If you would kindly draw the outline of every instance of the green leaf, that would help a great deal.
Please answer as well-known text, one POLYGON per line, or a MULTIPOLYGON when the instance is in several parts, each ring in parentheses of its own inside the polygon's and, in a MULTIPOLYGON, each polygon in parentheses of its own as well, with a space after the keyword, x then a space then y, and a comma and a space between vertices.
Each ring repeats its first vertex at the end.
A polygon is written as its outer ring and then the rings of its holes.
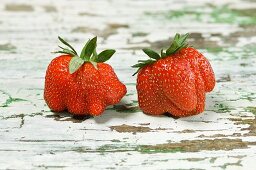
POLYGON ((72 56, 76 56, 72 51, 64 50, 62 51, 56 51, 52 53, 66 54, 72 56))
POLYGON ((147 49, 143 49, 143 52, 149 56, 149 57, 157 60, 160 59, 160 55, 154 51, 150 49, 146 48, 147 49))
POLYGON ((168 56, 175 53, 181 49, 187 46, 188 44, 187 45, 186 40, 189 35, 187 32, 185 35, 181 35, 177 33, 175 36, 173 41, 170 46, 166 51, 166 56, 168 56))
POLYGON ((90 41, 90 39, 89 39, 84 46, 81 52, 80 56, 82 59, 82 56, 85 56, 85 51, 87 46, 90 41))
POLYGON ((166 55, 168 56, 176 52, 179 47, 179 43, 178 45, 177 41, 173 41, 173 42, 170 47, 166 50, 166 55))
POLYGON ((72 56, 76 56, 76 54, 71 50, 64 48, 60 46, 58 47, 62 49, 62 51, 57 51, 52 53, 57 53, 68 54, 72 56))
POLYGON ((130 67, 135 68, 140 68, 145 66, 149 64, 151 64, 155 62, 155 60, 154 60, 148 59, 150 60, 140 60, 138 61, 139 63, 132 66, 130 67))
POLYGON ((179 37, 180 39, 180 34, 178 33, 176 33, 174 39, 174 41, 178 41, 179 37))
POLYGON ((94 39, 88 41, 84 47, 82 51, 80 56, 83 60, 88 61, 89 61, 92 54, 96 47, 97 43, 97 37, 92 38, 94 39))
POLYGON ((141 63, 137 63, 139 64, 136 64, 130 67, 135 68, 139 68, 143 66, 143 64, 141 63))
POLYGON ((63 39, 59 36, 58 37, 58 38, 61 42, 67 46, 77 55, 77 53, 73 47, 63 39))
POLYGON ((139 63, 132 66, 132 68, 138 68, 138 69, 132 76, 136 75, 140 70, 141 69, 146 66, 150 64, 152 64, 156 62, 157 61, 153 60, 149 59, 150 60, 139 60, 139 63))
POLYGON ((93 52, 93 56, 97 56, 96 47, 93 52))
POLYGON ((187 33, 179 38, 179 42, 177 43, 181 44, 185 44, 184 43, 189 35, 189 33, 187 33))
POLYGON ((137 71, 131 76, 134 76, 139 72, 141 68, 137 69, 137 71))
POLYGON ((93 54, 91 58, 91 61, 95 61, 98 55, 96 51, 96 47, 93 52, 93 54))
POLYGON ((59 46, 58 47, 64 50, 65 48, 66 50, 66 48, 59 46))
POLYGON ((69 67, 69 73, 72 74, 78 70, 84 63, 85 61, 80 58, 81 57, 76 56, 74 57, 70 60, 69 67))
POLYGON ((149 61, 151 61, 151 59, 147 60, 138 60, 139 63, 143 63, 149 61))
POLYGON ((100 62, 104 62, 110 59, 112 56, 116 51, 112 49, 107 49, 109 50, 105 50, 103 51, 99 54, 98 55, 95 59, 95 62, 100 63, 100 62))

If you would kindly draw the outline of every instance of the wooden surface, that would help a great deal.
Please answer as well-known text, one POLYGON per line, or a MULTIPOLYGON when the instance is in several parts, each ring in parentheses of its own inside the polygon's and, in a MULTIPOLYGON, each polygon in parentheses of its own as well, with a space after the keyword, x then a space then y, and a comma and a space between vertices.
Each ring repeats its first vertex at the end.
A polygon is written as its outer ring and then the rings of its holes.
POLYGON ((38 0, 27 1, 1 0, 0 7, 0 169, 233 169, 254 169, 256 157, 256 65, 256 2, 247 0, 241 1, 228 0, 224 1, 200 0, 196 1, 180 0, 169 1, 165 0, 154 1, 148 0, 129 1, 119 0, 98 1, 38 0), (204 113, 192 117, 176 119, 168 117, 154 117, 143 114, 138 107, 136 90, 135 86, 136 78, 131 76, 135 70, 130 67, 139 59, 147 58, 140 49, 146 47, 151 47, 157 50, 168 46, 169 40, 176 32, 184 33, 191 32, 190 43, 197 48, 210 60, 216 74, 217 83, 213 92, 207 95, 206 109, 204 113), (127 85, 128 93, 118 105, 109 107, 102 116, 83 120, 75 120, 68 113, 56 114, 50 111, 43 99, 44 79, 46 67, 55 56, 49 52, 57 50, 57 35, 64 37, 78 49, 82 48, 83 43, 94 35, 99 35, 99 48, 114 48, 118 51, 109 62, 115 70, 120 80, 127 85))

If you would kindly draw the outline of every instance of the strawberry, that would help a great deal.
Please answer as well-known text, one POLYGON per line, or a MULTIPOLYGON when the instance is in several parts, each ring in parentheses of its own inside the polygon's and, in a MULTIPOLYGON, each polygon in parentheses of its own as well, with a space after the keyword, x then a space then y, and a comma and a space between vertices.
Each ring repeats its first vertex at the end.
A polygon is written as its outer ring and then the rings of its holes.
POLYGON ((182 35, 176 34, 173 41, 170 46, 165 52, 161 49, 161 55, 150 49, 143 49, 144 52, 151 58, 147 60, 139 60, 137 64, 131 67, 138 68, 138 70, 134 75, 138 72, 137 83, 138 99, 139 105, 143 112, 148 114, 157 115, 165 114, 166 113, 176 117, 183 117, 197 114, 204 111, 205 103, 205 93, 212 91, 215 85, 215 78, 214 73, 208 60, 199 52, 194 47, 189 47, 186 41, 189 34, 182 35))
POLYGON ((55 53, 59 53, 64 54, 53 59, 49 65, 46 72, 45 81, 44 99, 51 110, 58 112, 66 110, 75 115, 89 115, 96 116, 102 114, 107 106, 118 103, 126 93, 126 87, 118 79, 112 67, 104 62, 111 58, 111 57, 115 52, 115 50, 105 50, 98 54, 96 52, 97 36, 87 42, 79 56, 72 46, 59 37, 59 40, 68 47, 64 48, 59 46, 62 50, 55 53))

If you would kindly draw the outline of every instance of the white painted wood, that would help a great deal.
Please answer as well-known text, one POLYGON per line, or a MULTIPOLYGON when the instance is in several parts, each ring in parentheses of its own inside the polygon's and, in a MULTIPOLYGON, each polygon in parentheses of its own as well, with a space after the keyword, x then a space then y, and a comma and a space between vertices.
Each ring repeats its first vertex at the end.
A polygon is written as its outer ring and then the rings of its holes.
POLYGON ((196 2, 191 0, 179 1, 148 1, 144 0, 120 1, 116 0, 106 1, 85 1, 79 0, 71 1, 63 0, 27 1, 1 0, 0 9, 0 169, 253 169, 256 158, 256 126, 255 122, 256 102, 256 56, 255 45, 256 41, 254 12, 248 15, 245 11, 256 7, 255 2, 245 1, 219 1, 201 0, 196 2), (158 48, 162 43, 166 45, 170 36, 177 32, 188 32, 192 33, 190 40, 193 45, 199 48, 212 63, 218 82, 213 92, 207 95, 206 111, 199 115, 186 118, 175 119, 168 117, 156 117, 145 115, 137 109, 137 98, 135 85, 136 77, 130 76, 136 71, 129 66, 146 57, 139 49, 151 46, 158 48), (111 107, 101 116, 81 121, 73 119, 69 114, 55 114, 50 111, 43 99, 44 78, 47 65, 56 56, 49 52, 57 50, 57 35, 64 37, 78 49, 82 48, 83 42, 94 35, 99 35, 99 48, 114 48, 118 51, 109 62, 115 70, 121 81, 127 85, 128 93, 119 105, 131 104, 126 110, 117 111, 111 107), (216 143, 215 149, 211 143, 211 139, 216 143), (190 13, 185 10, 197 12, 190 13), (174 11, 185 12, 181 14, 174 11))

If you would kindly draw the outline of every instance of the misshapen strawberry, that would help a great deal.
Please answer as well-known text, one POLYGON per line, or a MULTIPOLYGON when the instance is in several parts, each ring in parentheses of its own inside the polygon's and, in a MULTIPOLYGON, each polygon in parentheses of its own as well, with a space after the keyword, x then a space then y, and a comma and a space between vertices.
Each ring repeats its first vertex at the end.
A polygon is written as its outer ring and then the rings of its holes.
POLYGON ((214 73, 209 62, 202 54, 192 47, 188 47, 186 41, 188 34, 181 36, 180 34, 176 34, 173 41, 170 46, 165 52, 162 50, 160 55, 152 50, 148 49, 142 49, 150 58, 149 60, 139 60, 139 63, 133 66, 134 68, 138 68, 138 72, 137 83, 138 99, 139 105, 143 112, 154 115, 159 115, 167 113, 177 117, 183 117, 197 114, 204 111, 205 103, 205 93, 212 91, 215 85, 215 78, 214 73))
POLYGON ((58 112, 66 110, 75 115, 89 115, 96 116, 102 114, 107 106, 118 103, 126 93, 126 86, 120 82, 111 66, 103 62, 108 61, 115 52, 115 50, 105 50, 98 54, 96 52, 97 36, 87 42, 79 56, 72 46, 59 37, 59 40, 68 48, 59 47, 63 50, 55 52, 64 54, 52 60, 47 69, 46 73, 45 82, 44 99, 51 110, 58 112))

